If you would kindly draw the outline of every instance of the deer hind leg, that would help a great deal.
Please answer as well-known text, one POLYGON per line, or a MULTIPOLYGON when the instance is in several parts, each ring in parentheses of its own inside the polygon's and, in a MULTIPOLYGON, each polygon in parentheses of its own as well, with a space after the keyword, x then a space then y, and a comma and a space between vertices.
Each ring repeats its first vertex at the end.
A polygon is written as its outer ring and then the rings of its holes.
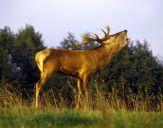
POLYGON ((36 107, 39 107, 39 97, 40 91, 42 87, 47 81, 49 79, 47 75, 45 74, 43 74, 42 73, 41 78, 36 84, 36 107))
POLYGON ((52 65, 48 60, 47 62, 44 58, 44 60, 41 61, 41 59, 39 63, 39 61, 36 61, 41 73, 41 78, 40 79, 36 84, 36 107, 40 106, 39 105, 39 94, 41 89, 49 79, 55 70, 56 66, 55 68, 55 64, 52 65))
POLYGON ((45 66, 43 68, 43 72, 41 72, 41 78, 36 84, 36 107, 40 106, 39 105, 39 100, 38 102, 39 98, 39 94, 41 89, 49 79, 55 71, 56 69, 56 68, 55 64, 51 65, 47 62, 45 62, 43 66, 45 66))

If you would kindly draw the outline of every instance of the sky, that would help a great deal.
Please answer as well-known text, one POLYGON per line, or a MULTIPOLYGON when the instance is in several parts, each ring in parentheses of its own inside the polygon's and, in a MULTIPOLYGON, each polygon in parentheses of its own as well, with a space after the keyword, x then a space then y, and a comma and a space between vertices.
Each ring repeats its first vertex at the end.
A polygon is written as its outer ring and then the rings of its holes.
POLYGON ((138 40, 143 43, 145 39, 149 44, 151 49, 156 56, 163 57, 163 43, 162 39, 163 35, 163 0, 0 0, 0 28, 3 28, 5 26, 9 26, 15 33, 21 28, 28 24, 33 26, 37 32, 41 33, 43 37, 44 45, 50 47, 54 47, 59 46, 60 42, 66 37, 68 32, 73 33, 77 40, 81 41, 83 39, 78 35, 88 32, 92 32, 97 34, 102 38, 103 34, 100 28, 104 28, 107 24, 111 30, 111 34, 127 29, 128 31, 128 37, 133 41, 138 40))

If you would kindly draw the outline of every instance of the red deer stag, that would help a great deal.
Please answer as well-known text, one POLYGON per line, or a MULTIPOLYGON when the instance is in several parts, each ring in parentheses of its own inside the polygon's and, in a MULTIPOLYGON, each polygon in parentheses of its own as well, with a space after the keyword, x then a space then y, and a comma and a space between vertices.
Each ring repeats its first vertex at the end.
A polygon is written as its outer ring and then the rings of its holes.
POLYGON ((127 37, 127 30, 122 31, 112 35, 109 35, 110 30, 108 26, 107 26, 105 32, 102 28, 101 30, 104 32, 105 36, 104 37, 100 39, 97 35, 92 33, 92 37, 91 38, 86 36, 87 35, 82 35, 80 36, 84 39, 83 40, 80 44, 86 44, 93 41, 97 41, 101 45, 91 50, 74 50, 54 49, 49 49, 43 50, 37 53, 35 59, 36 62, 41 73, 41 78, 36 84, 36 107, 40 106, 39 105, 39 93, 41 89, 44 85, 47 82, 54 72, 56 72, 76 77, 77 79, 78 96, 77 107, 79 104, 80 98, 82 94, 86 92, 88 79, 89 79, 91 75, 95 74, 98 71, 103 69, 110 61, 112 57, 128 44, 129 41, 127 37))

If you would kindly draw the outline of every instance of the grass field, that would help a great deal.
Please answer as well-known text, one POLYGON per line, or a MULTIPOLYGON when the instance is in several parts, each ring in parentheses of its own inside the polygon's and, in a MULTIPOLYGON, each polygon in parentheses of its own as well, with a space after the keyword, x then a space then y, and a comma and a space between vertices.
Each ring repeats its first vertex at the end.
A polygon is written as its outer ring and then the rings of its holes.
POLYGON ((78 109, 58 109, 46 108, 38 109, 27 107, 19 108, 13 107, 11 108, 4 108, 0 110, 0 128, 38 128, 36 127, 43 128, 162 128, 163 126, 163 113, 159 112, 139 112, 133 111, 128 112, 125 110, 121 110, 117 111, 113 110, 109 110, 104 113, 103 113, 99 111, 94 111, 78 109))
POLYGON ((135 101, 134 104, 134 109, 130 110, 127 109, 124 102, 120 101, 115 97, 109 101, 105 98, 101 92, 96 95, 97 99, 96 98, 95 108, 87 107, 92 105, 88 104, 85 105, 83 100, 83 105, 80 109, 70 108, 66 107, 66 102, 62 96, 60 98, 59 105, 48 101, 54 100, 55 102, 55 97, 51 97, 48 95, 43 96, 46 99, 45 104, 47 105, 36 109, 34 103, 35 103, 34 98, 26 100, 22 98, 22 95, 5 86, 5 88, 0 88, 0 128, 163 128, 163 120, 162 103, 161 106, 161 110, 157 112, 151 110, 149 111, 147 106, 148 102, 144 100, 143 102, 139 102, 135 101))

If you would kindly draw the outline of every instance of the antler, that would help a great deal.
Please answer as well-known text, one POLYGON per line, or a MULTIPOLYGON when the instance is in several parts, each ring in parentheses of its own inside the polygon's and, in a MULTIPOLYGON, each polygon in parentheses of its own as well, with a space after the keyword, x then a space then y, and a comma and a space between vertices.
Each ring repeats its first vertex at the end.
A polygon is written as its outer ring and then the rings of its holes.
POLYGON ((105 34, 104 38, 108 37, 110 32, 110 28, 107 26, 105 27, 106 31, 105 31, 102 29, 101 29, 104 33, 105 34))
POLYGON ((90 37, 88 37, 84 34, 79 35, 83 38, 83 41, 78 44, 86 44, 91 42, 96 41, 101 44, 104 39, 105 41, 105 38, 109 37, 110 29, 107 25, 105 28, 106 30, 105 32, 102 28, 101 30, 104 32, 105 36, 101 39, 99 38, 97 34, 91 33, 90 33, 92 37, 93 38, 90 37))
POLYGON ((78 44, 86 44, 91 42, 96 41, 100 43, 101 41, 99 40, 101 40, 98 36, 97 34, 91 33, 90 33, 92 37, 93 38, 89 37, 88 37, 84 34, 79 35, 83 38, 83 41, 78 44))

